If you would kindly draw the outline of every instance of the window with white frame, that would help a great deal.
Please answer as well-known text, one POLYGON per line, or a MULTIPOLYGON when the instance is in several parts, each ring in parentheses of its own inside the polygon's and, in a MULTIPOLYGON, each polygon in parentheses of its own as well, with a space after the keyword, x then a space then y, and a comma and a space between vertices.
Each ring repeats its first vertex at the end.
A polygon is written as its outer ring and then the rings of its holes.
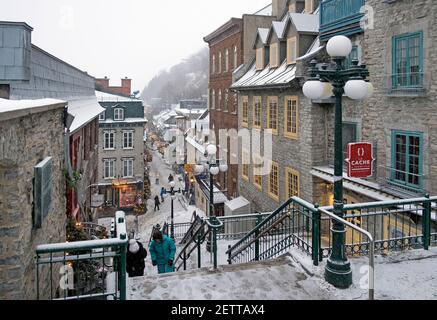
POLYGON ((217 109, 219 110, 221 109, 222 99, 222 92, 223 91, 219 90, 218 99, 218 104, 217 109))
POLYGON ((234 46, 234 58, 233 56, 234 64, 234 68, 235 70, 238 66, 238 51, 237 46, 234 46))
POLYGON ((214 54, 212 57, 212 74, 215 74, 216 70, 216 57, 214 54))
POLYGON ((114 138, 115 132, 113 131, 105 131, 104 134, 104 149, 107 150, 113 150, 115 149, 114 142, 114 138))
POLYGON ((230 50, 226 49, 225 54, 225 72, 228 72, 229 70, 229 51, 230 50))
POLYGON ((218 73, 221 73, 222 71, 222 54, 220 51, 218 61, 218 73))
POLYGON ((124 178, 128 178, 133 177, 133 165, 134 159, 123 159, 123 176, 124 178))
POLYGON ((133 149, 133 143, 134 135, 134 131, 123 131, 123 149, 133 149))
POLYGON ((225 100, 224 107, 224 111, 228 111, 229 109, 228 105, 229 103, 229 91, 230 90, 226 89, 225 94, 225 100))
POLYGON ((106 111, 102 112, 99 116, 99 120, 101 121, 104 121, 106 118, 106 111))
POLYGON ((124 109, 120 108, 116 108, 114 111, 114 121, 123 121, 124 119, 124 109))
POLYGON ((104 178, 107 179, 114 179, 115 177, 115 159, 105 159, 104 162, 104 178))
POLYGON ((215 109, 216 105, 216 96, 214 88, 212 91, 212 95, 211 108, 214 109, 215 109))

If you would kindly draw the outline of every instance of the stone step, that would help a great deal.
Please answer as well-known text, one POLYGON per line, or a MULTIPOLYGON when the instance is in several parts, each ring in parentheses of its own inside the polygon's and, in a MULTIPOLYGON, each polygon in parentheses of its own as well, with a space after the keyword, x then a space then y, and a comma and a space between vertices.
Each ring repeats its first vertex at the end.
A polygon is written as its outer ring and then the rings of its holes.
POLYGON ((321 288, 316 279, 311 278, 288 254, 274 260, 234 265, 219 266, 217 270, 210 268, 204 268, 168 274, 129 279, 128 288, 128 297, 132 300, 267 300, 325 300, 333 298, 329 292, 321 288))

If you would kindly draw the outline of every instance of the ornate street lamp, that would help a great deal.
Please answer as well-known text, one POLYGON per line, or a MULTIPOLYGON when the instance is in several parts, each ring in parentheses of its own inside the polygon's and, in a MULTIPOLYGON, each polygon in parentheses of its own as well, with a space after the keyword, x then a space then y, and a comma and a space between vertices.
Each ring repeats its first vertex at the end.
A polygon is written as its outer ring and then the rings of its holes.
POLYGON ((170 194, 171 198, 171 224, 170 235, 173 240, 175 239, 174 234, 174 201, 176 198, 176 193, 181 193, 181 189, 180 189, 177 191, 175 191, 176 182, 172 181, 169 183, 170 189, 165 191, 170 194))
MULTIPOLYGON (((373 94, 373 85, 365 80, 370 75, 365 65, 358 66, 358 60, 352 61, 352 67, 345 69, 344 64, 345 58, 349 56, 352 50, 352 44, 349 38, 342 36, 335 36, 329 40, 326 48, 335 65, 331 67, 324 63, 318 68, 317 61, 313 60, 309 69, 310 77, 303 87, 303 93, 309 98, 314 100, 330 98, 333 94, 335 97, 335 147, 334 198, 334 213, 343 219, 344 214, 343 191, 343 163, 342 118, 342 100, 343 94, 354 100, 360 100, 368 98, 373 94)), ((352 273, 350 265, 345 253, 345 226, 337 221, 332 221, 332 236, 333 242, 332 253, 328 260, 325 272, 325 279, 331 284, 339 288, 348 288, 352 283, 352 273)))
POLYGON ((228 164, 222 163, 216 159, 217 147, 212 144, 207 146, 204 156, 201 160, 201 164, 196 165, 195 169, 195 173, 198 175, 207 172, 209 173, 210 183, 209 187, 210 195, 209 217, 212 224, 213 232, 210 237, 207 241, 206 249, 211 253, 211 241, 213 244, 213 248, 212 252, 214 256, 214 267, 217 268, 217 248, 216 237, 213 236, 218 227, 219 229, 220 222, 216 219, 214 201, 214 176, 216 176, 221 172, 223 173, 228 171, 228 164))

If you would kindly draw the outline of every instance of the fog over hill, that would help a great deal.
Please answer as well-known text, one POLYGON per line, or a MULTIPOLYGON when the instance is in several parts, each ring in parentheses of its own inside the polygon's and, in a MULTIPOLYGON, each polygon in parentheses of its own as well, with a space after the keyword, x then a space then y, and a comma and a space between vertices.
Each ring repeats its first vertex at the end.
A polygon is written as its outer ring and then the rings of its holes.
POLYGON ((167 103, 177 103, 183 99, 196 99, 208 94, 209 51, 207 47, 203 49, 187 58, 180 63, 167 70, 162 71, 152 79, 144 89, 142 93, 142 97, 145 102, 149 104, 152 98, 160 98, 167 103))

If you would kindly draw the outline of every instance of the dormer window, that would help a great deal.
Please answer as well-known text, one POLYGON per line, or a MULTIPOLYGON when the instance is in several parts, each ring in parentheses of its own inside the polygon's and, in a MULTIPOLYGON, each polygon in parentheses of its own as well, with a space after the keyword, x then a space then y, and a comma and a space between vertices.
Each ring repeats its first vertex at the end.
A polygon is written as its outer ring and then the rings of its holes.
POLYGON ((106 112, 105 111, 103 112, 99 115, 99 121, 105 121, 106 119, 106 112))
POLYGON ((297 55, 297 39, 296 37, 292 37, 287 40, 287 64, 292 64, 296 63, 297 55))
POLYGON ((270 66, 271 68, 278 67, 279 63, 279 56, 278 43, 272 43, 270 47, 270 66))
POLYGON ((256 49, 256 70, 262 70, 264 67, 264 48, 260 48, 256 49))
POLYGON ((114 111, 114 121, 123 121, 124 119, 124 109, 120 108, 116 108, 114 111))

